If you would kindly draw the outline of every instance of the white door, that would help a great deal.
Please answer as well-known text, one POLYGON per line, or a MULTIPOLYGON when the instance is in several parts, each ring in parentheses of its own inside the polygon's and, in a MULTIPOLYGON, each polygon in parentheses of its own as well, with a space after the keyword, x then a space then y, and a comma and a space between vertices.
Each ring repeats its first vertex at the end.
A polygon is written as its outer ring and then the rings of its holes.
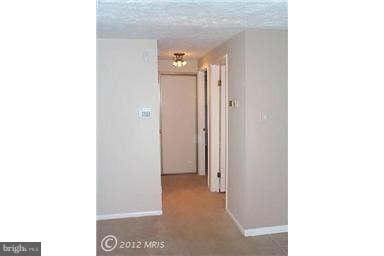
POLYGON ((220 180, 217 173, 220 173, 220 108, 220 87, 218 86, 218 82, 220 79, 220 65, 210 65, 209 76, 210 81, 209 86, 208 94, 209 98, 208 110, 209 114, 208 118, 209 120, 208 125, 209 133, 208 131, 209 147, 209 175, 208 184, 211 192, 218 192, 220 187, 220 180))
POLYGON ((184 75, 161 75, 160 79, 161 97, 161 134, 162 156, 162 174, 196 173, 197 169, 196 162, 197 162, 196 153, 197 149, 196 136, 197 123, 196 118, 196 76, 184 75))
POLYGON ((208 183, 211 191, 216 192, 226 192, 227 153, 227 74, 225 61, 223 64, 216 64, 210 65, 210 78, 209 101, 209 178, 208 183))
POLYGON ((227 156, 226 140, 227 138, 227 109, 226 111, 227 103, 227 92, 226 69, 226 65, 221 63, 220 68, 220 78, 221 82, 220 91, 220 119, 220 126, 219 131, 220 129, 219 149, 220 167, 219 167, 221 179, 220 177, 219 182, 219 188, 220 192, 226 192, 226 178, 227 156))
POLYGON ((197 119, 198 127, 197 131, 198 143, 198 151, 197 155, 198 161, 198 175, 206 175, 206 155, 205 157, 206 140, 205 113, 205 103, 206 105, 205 98, 205 76, 204 71, 199 71, 197 75, 197 113, 198 121, 197 119))

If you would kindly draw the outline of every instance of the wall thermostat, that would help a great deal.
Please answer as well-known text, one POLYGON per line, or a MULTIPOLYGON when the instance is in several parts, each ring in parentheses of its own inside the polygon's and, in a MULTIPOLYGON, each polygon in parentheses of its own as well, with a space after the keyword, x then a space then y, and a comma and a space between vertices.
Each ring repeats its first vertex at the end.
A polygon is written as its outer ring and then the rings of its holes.
POLYGON ((138 110, 138 117, 141 119, 147 119, 151 118, 152 114, 152 109, 150 108, 142 108, 138 110))

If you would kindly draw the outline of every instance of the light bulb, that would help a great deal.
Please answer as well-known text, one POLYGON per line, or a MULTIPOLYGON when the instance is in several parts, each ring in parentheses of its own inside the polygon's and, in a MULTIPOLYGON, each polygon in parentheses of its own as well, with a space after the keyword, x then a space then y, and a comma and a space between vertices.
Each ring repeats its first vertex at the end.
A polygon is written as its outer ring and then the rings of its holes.
POLYGON ((183 58, 184 53, 174 53, 175 57, 173 61, 172 65, 176 67, 182 67, 186 65, 187 63, 183 58))

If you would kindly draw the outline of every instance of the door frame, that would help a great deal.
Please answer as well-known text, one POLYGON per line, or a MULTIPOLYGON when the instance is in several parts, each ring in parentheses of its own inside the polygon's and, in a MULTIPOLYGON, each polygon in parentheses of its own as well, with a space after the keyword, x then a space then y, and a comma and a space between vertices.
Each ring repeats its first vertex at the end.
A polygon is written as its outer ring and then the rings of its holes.
MULTIPOLYGON (((220 95, 220 105, 224 108, 220 110, 224 112, 219 114, 221 115, 220 124, 220 133, 221 133, 223 128, 221 119, 224 118, 224 131, 222 135, 221 139, 224 138, 224 152, 220 152, 224 154, 224 174, 225 178, 224 187, 224 191, 221 191, 222 184, 220 183, 220 192, 226 192, 227 190, 228 168, 228 101, 229 103, 228 96, 228 57, 226 54, 220 61, 220 77, 223 82, 224 79, 224 81, 220 89, 225 91, 220 95), (224 69, 225 73, 223 79, 222 70, 222 65, 224 65, 224 69)), ((220 143, 223 144, 222 140, 220 143)))
POLYGON ((205 70, 199 70, 197 73, 197 106, 198 114, 197 112, 198 118, 198 142, 198 174, 203 176, 207 174, 207 164, 208 158, 205 151, 208 146, 206 143, 207 132, 206 117, 206 93, 205 86, 206 88, 205 81, 205 70))
POLYGON ((217 174, 220 164, 220 153, 217 157, 217 151, 219 151, 220 145, 220 135, 214 139, 215 131, 220 131, 220 118, 225 119, 224 144, 224 166, 220 169, 224 169, 225 181, 226 203, 227 203, 228 189, 228 87, 229 83, 228 76, 228 53, 207 64, 208 74, 208 115, 208 145, 208 186, 211 192, 220 192, 220 182, 217 174), (218 86, 217 83, 220 77, 220 70, 223 62, 225 66, 225 83, 222 83, 221 90, 224 90, 224 93, 216 92, 219 93, 219 98, 212 97, 213 90, 212 86, 218 86), (221 113, 211 107, 220 104, 220 101, 224 102, 223 106, 224 106, 223 112, 219 118, 216 116, 221 113), (212 119, 218 119, 217 123, 213 122, 212 119), (216 152, 216 154, 212 153, 216 152))
MULTIPOLYGON (((196 168, 195 173, 198 173, 198 146, 197 135, 198 123, 197 94, 197 74, 195 73, 191 73, 187 72, 183 73, 171 72, 160 72, 158 73, 159 97, 160 106, 159 111, 159 124, 160 146, 160 157, 161 175, 174 175, 176 174, 164 174, 163 171, 163 154, 162 123, 162 109, 163 103, 162 105, 161 88, 161 76, 194 76, 195 78, 195 111, 195 139, 194 137, 195 145, 195 152, 196 158, 195 156, 196 162, 195 164, 196 168)), ((181 173, 178 173, 175 175, 179 174, 183 174, 181 173)), ((192 173, 187 173, 190 174, 192 173)))

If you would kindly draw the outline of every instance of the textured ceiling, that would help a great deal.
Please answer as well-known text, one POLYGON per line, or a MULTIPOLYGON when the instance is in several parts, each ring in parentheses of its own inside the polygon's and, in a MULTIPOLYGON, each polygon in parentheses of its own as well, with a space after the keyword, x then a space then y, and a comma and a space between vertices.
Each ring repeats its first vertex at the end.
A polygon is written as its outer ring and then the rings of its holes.
POLYGON ((107 0, 97 0, 97 37, 102 38, 149 38, 158 39, 159 53, 160 58, 171 58, 174 52, 185 52, 188 58, 199 58, 209 51, 234 35, 248 28, 287 28, 287 0, 279 0, 236 1, 232 0, 219 1, 215 0, 193 0, 165 1, 161 0, 155 1, 143 0, 139 1, 107 0))

